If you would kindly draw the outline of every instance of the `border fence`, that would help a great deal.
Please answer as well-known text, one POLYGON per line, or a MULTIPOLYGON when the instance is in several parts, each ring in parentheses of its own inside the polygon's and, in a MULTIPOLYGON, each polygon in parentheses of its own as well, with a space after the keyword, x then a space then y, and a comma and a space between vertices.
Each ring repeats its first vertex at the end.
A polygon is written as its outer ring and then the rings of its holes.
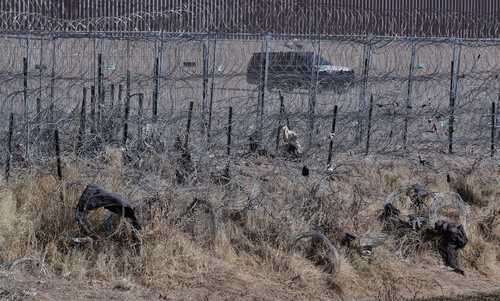
POLYGON ((3 52, 0 58, 0 92, 2 143, 0 151, 13 162, 43 162, 48 154, 53 153, 53 130, 57 129, 62 154, 89 154, 110 145, 120 146, 139 155, 150 150, 160 156, 169 156, 169 149, 189 148, 193 157, 232 158, 246 155, 254 147, 278 157, 283 155, 279 129, 286 125, 297 134, 306 154, 302 159, 309 164, 325 165, 339 154, 428 154, 437 152, 488 157, 495 154, 500 87, 498 75, 500 71, 500 41, 422 38, 337 37, 326 39, 305 39, 299 36, 141 33, 102 33, 98 34, 53 33, 37 35, 3 35, 0 40, 3 52), (247 69, 253 53, 290 52, 316 53, 315 65, 319 68, 324 61, 354 69, 354 79, 340 89, 323 89, 318 76, 307 77, 297 88, 277 88, 269 84, 271 59, 263 64, 258 83, 249 83, 247 69))
POLYGON ((476 38, 495 38, 499 36, 500 28, 500 3, 495 0, 472 1, 468 0, 328 0, 284 0, 262 1, 232 0, 102 0, 1 0, 0 5, 0 31, 21 32, 58 31, 76 32, 99 31, 151 31, 205 33, 209 32, 258 34, 264 33, 317 36, 356 35, 443 37, 476 38))
MULTIPOLYGON (((192 233, 197 241, 215 242, 220 221, 230 218, 228 231, 252 212, 265 217, 255 224, 271 234, 257 234, 257 240, 269 241, 286 232, 286 236, 302 228, 322 229, 334 225, 326 215, 349 208, 356 216, 369 199, 380 195, 365 192, 352 181, 352 193, 328 180, 328 200, 318 194, 323 181, 347 174, 351 180, 362 165, 351 164, 364 157, 368 159, 406 157, 415 168, 422 167, 437 173, 448 163, 435 153, 454 154, 467 158, 498 158, 500 90, 500 39, 493 38, 499 31, 497 14, 478 14, 485 6, 462 7, 463 11, 442 13, 452 1, 340 1, 351 8, 333 8, 331 0, 311 1, 319 6, 297 7, 306 1, 172 1, 54 1, 0 1, 0 156, 6 179, 28 177, 15 187, 43 192, 41 198, 59 196, 61 202, 50 206, 50 216, 61 212, 61 221, 69 219, 80 184, 99 183, 138 200, 135 208, 143 219, 159 217, 192 233), (293 179, 301 166, 304 181, 283 180, 278 170, 284 167, 293 179), (183 212, 173 220, 185 199, 198 195, 183 212), (58 178, 42 177, 49 168, 58 178), (58 183, 56 192, 46 183, 58 183), (444 5, 434 12, 435 2, 444 5), (310 167, 317 177, 309 177, 310 167), (39 181, 29 175, 42 176, 39 181)), ((80 226, 82 210, 98 208, 83 194, 78 204, 77 219, 80 226)), ((463 211, 462 201, 439 199, 432 208, 456 207, 463 211)), ((496 2, 482 0, 490 13, 498 11, 496 2)), ((112 206, 123 208, 122 218, 131 207, 121 200, 112 206)), ((317 235, 316 229, 290 241, 317 235)), ((400 184, 388 177, 387 188, 400 184)), ((67 228, 63 222, 56 232, 67 228)))
POLYGON ((168 160, 175 152, 188 152, 194 158, 229 159, 256 152, 276 157, 290 156, 290 149, 284 149, 284 126, 293 132, 306 155, 299 159, 310 165, 330 165, 340 154, 362 154, 421 155, 436 152, 495 157, 498 134, 500 95, 500 40, 494 39, 499 29, 496 2, 484 1, 474 6, 459 1, 419 2, 364 1, 344 3, 321 1, 308 3, 293 1, 157 1, 89 1, 0 1, 0 43, 3 53, 0 57, 0 127, 3 131, 0 152, 6 159, 6 175, 18 164, 42 162, 54 152, 53 140, 57 132, 58 158, 72 153, 81 156, 99 153, 110 145, 123 147, 131 160, 141 161, 146 152, 168 160), (310 55, 310 59, 285 59, 278 64, 282 70, 302 70, 302 75, 292 85, 276 86, 275 78, 288 74, 276 74, 276 63, 291 54, 310 55), (354 72, 351 80, 326 87, 322 72, 336 72, 346 68, 354 72), (257 62, 253 80, 249 70, 252 61, 257 62), (260 52, 259 60, 252 60, 260 52))

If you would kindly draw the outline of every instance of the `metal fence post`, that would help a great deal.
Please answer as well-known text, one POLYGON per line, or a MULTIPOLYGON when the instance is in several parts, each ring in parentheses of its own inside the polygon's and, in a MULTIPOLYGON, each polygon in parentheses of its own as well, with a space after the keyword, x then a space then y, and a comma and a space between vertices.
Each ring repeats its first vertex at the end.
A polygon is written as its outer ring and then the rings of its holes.
POLYGON ((60 149, 60 145, 59 132, 57 128, 54 131, 54 139, 56 158, 57 174, 60 185, 61 183, 60 198, 61 202, 65 201, 64 200, 64 197, 62 183, 63 179, 62 168, 62 162, 60 149))
POLYGON ((118 90, 118 96, 116 106, 116 115, 113 115, 112 119, 115 124, 115 131, 113 132, 113 139, 115 139, 114 137, 118 137, 120 132, 123 127, 123 118, 122 114, 123 98, 123 85, 119 83, 118 90), (116 119, 115 116, 119 116, 116 119))
POLYGON ((496 105, 494 101, 493 100, 491 107, 491 157, 493 158, 495 154, 496 148, 496 140, 495 142, 496 134, 496 105))
POLYGON ((227 136, 227 155, 230 156, 231 154, 231 144, 232 126, 233 108, 231 107, 229 107, 228 119, 227 136))
POLYGON ((267 87, 268 83, 268 72, 270 57, 269 49, 270 39, 270 35, 266 34, 263 46, 265 54, 262 60, 261 65, 261 77, 260 94, 258 99, 257 118, 257 122, 258 122, 257 126, 258 140, 259 148, 261 148, 263 144, 264 113, 265 107, 265 91, 267 87))
POLYGON ((308 150, 312 148, 313 144, 313 139, 315 124, 315 113, 317 93, 319 74, 319 58, 321 51, 321 43, 319 38, 317 41, 318 45, 317 52, 313 57, 311 72, 311 78, 309 94, 309 100, 308 121, 309 125, 308 134, 308 150))
POLYGON ((30 124, 29 115, 28 92, 28 57, 24 57, 23 60, 23 100, 24 112, 24 116, 25 136, 26 134, 25 140, 26 144, 25 149, 25 157, 29 162, 30 134, 30 124))
POLYGON ((280 140, 282 125, 283 118, 284 112, 284 97, 281 92, 282 91, 279 91, 280 107, 279 114, 279 118, 277 131, 276 146, 276 152, 280 151, 279 150, 280 140))
POLYGON ((121 114, 122 105, 123 101, 123 85, 121 84, 119 84, 118 89, 118 96, 116 105, 117 107, 117 113, 119 117, 121 114))
POLYGON ((413 75, 415 66, 416 54, 416 47, 415 42, 412 42, 411 57, 410 62, 408 82, 407 93, 406 103, 405 110, 405 114, 403 134, 403 147, 404 151, 407 151, 408 141, 408 128, 409 118, 411 113, 412 107, 412 103, 411 99, 413 84, 413 75))
POLYGON ((41 116, 41 98, 37 98, 36 101, 36 114, 34 131, 34 135, 37 136, 40 134, 41 126, 41 121, 42 123, 41 116))
POLYGON ((333 146, 334 140, 333 142, 334 135, 336 131, 336 123, 338 110, 338 106, 336 105, 335 104, 333 113, 332 126, 330 136, 329 152, 328 155, 327 166, 328 168, 331 167, 331 164, 333 156, 333 146))
POLYGON ((189 104, 188 118, 187 120, 186 135, 184 145, 185 145, 185 149, 187 150, 189 145, 189 138, 191 129, 192 115, 194 104, 194 103, 192 100, 189 104))
POLYGON ((371 95, 370 100, 369 107, 368 120, 367 131, 367 135, 366 148, 365 155, 368 155, 369 153, 370 146, 371 132, 372 123, 373 105, 373 95, 371 95))
POLYGON ((62 173, 61 158, 60 149, 59 130, 56 128, 54 132, 54 143, 57 162, 57 175, 59 180, 62 181, 63 176, 62 173))
POLYGON ((128 122, 130 111, 131 84, 130 63, 130 39, 127 39, 126 51, 127 55, 126 72, 125 105, 123 121, 123 129, 122 144, 125 148, 127 143, 128 135, 128 122))
POLYGON ((208 40, 208 34, 207 36, 207 40, 202 46, 203 66, 202 77, 203 75, 202 102, 202 120, 203 124, 202 124, 204 132, 206 130, 208 126, 207 119, 207 100, 208 78, 208 44, 207 46, 208 40))
POLYGON ((152 119, 153 123, 156 123, 158 118, 158 108, 159 88, 159 67, 160 69, 159 63, 159 59, 158 54, 155 59, 154 72, 154 88, 153 93, 152 114, 152 119))
POLYGON ((91 128, 91 134, 95 135, 96 133, 96 102, 95 87, 93 86, 91 86, 90 106, 90 110, 91 128))
POLYGON ((141 92, 138 96, 138 136, 137 138, 140 146, 142 147, 143 139, 143 113, 144 109, 143 108, 144 94, 142 93, 141 92))
POLYGON ((211 74, 212 79, 210 91, 209 110, 208 122, 207 137, 207 144, 209 145, 210 144, 211 134, 212 121, 213 103, 214 97, 215 75, 216 58, 217 44, 217 35, 214 35, 213 57, 212 67, 211 74))
POLYGON ((50 95, 49 116, 49 124, 50 124, 49 128, 52 128, 52 126, 54 122, 54 104, 55 100, 54 98, 55 80, 56 74, 55 76, 56 60, 56 39, 53 35, 52 40, 53 45, 52 50, 52 55, 51 53, 52 59, 51 82, 50 85, 50 95))
POLYGON ((110 110, 112 111, 114 110, 115 100, 115 86, 114 84, 110 84, 110 110))
MULTIPOLYGON (((496 106, 496 125, 500 124, 500 93, 499 93, 496 106)), ((500 140, 500 131, 498 131, 497 138, 497 140, 500 140)))
POLYGON ((450 90, 449 111, 448 144, 448 153, 451 154, 453 153, 453 143, 454 135, 455 127, 454 129, 455 117, 455 104, 457 95, 458 85, 458 75, 460 63, 461 49, 458 53, 458 58, 457 55, 457 48, 454 43, 453 50, 453 57, 451 62, 450 81, 450 90))
POLYGON ((44 47, 44 38, 41 38, 40 41, 40 50, 39 57, 40 55, 39 62, 39 91, 38 98, 41 99, 42 99, 42 85, 43 71, 45 68, 45 66, 43 64, 43 57, 44 51, 43 53, 44 47))
POLYGON ((80 124, 79 128, 77 146, 76 148, 78 153, 83 145, 84 138, 86 130, 86 107, 87 89, 85 86, 83 89, 83 96, 81 104, 80 120, 80 124))
POLYGON ((98 96, 97 97, 98 101, 97 112, 97 125, 98 131, 100 135, 103 135, 103 122, 105 114, 104 111, 104 102, 105 102, 104 98, 105 92, 104 93, 103 74, 103 66, 102 53, 98 53, 98 65, 97 80, 98 84, 97 91, 98 96))
POLYGON ((358 112, 359 115, 357 119, 358 125, 357 141, 361 143, 364 131, 363 121, 366 111, 366 96, 368 85, 369 69, 370 69, 372 46, 371 44, 372 42, 368 36, 365 42, 363 58, 363 64, 362 83, 361 87, 359 103, 358 112))
POLYGON ((8 153, 7 156, 5 168, 5 176, 7 183, 9 180, 11 171, 12 151, 13 134, 14 128, 14 114, 10 112, 9 124, 7 142, 8 153))
POLYGON ((451 66, 450 87, 449 109, 449 114, 448 135, 448 151, 451 155, 453 152, 453 140, 454 124, 454 120, 455 98, 453 86, 454 86, 454 62, 452 59, 451 66))
MULTIPOLYGON (((125 100, 125 104, 123 120, 123 131, 122 142, 122 146, 126 147, 128 136, 128 125, 130 110, 130 94, 128 91, 125 100)), ((130 78, 130 72, 127 72, 127 87, 129 86, 130 78)), ((129 91, 129 89, 126 90, 129 91)))

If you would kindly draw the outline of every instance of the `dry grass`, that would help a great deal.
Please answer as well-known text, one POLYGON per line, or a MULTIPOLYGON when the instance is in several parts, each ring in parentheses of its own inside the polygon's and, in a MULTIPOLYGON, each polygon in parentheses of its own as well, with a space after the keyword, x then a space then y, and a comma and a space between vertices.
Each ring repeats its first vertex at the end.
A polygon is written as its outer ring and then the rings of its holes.
MULTIPOLYGON (((454 189, 446 183, 446 173, 458 173, 462 162, 448 164, 449 169, 436 173, 404 161, 369 158, 347 163, 338 176, 330 179, 314 174, 308 179, 295 176, 299 168, 290 164, 277 169, 264 160, 257 166, 250 163, 233 171, 235 185, 209 187, 204 191, 172 186, 173 179, 167 175, 154 193, 162 206, 148 213, 141 236, 142 252, 131 246, 131 229, 125 227, 113 238, 88 245, 70 241, 81 234, 74 220, 74 211, 79 195, 88 181, 97 182, 109 189, 127 196, 137 205, 150 195, 126 176, 129 167, 124 165, 115 149, 104 156, 105 168, 90 180, 80 175, 90 173, 82 162, 67 160, 64 184, 60 184, 53 176, 37 171, 20 175, 8 184, 2 184, 0 195, 0 262, 8 263, 27 256, 36 256, 47 266, 50 272, 67 279, 96 279, 113 283, 119 289, 131 288, 137 285, 158 289, 180 299, 201 298, 201 291, 223 298, 237 298, 267 300, 323 300, 371 297, 381 300, 399 300, 441 293, 436 287, 436 275, 445 279, 448 272, 439 271, 440 259, 431 245, 402 256, 397 251, 400 242, 391 238, 375 250, 373 257, 362 257, 356 251, 340 248, 341 267, 335 278, 326 273, 298 253, 290 252, 288 248, 296 235, 314 227, 319 228, 338 246, 341 232, 346 231, 361 237, 381 230, 376 217, 388 193, 410 184, 423 183, 436 192, 454 189), (205 236, 194 236, 175 222, 193 198, 202 195, 213 204, 216 215, 217 238, 210 247, 203 240, 205 236), (59 200, 60 188, 64 193, 64 201, 59 200)), ((498 205, 494 200, 500 189, 494 174, 488 173, 490 166, 485 163, 467 175, 471 191, 487 202, 487 207, 472 206, 470 212, 469 243, 463 252, 462 259, 468 273, 478 274, 484 282, 500 280, 498 226, 488 227, 493 233, 487 234, 479 226, 498 205)), ((204 221, 202 211, 194 223, 204 221)), ((98 219, 105 213, 96 213, 93 218, 98 219)), ((204 230, 203 225, 192 231, 204 230)))

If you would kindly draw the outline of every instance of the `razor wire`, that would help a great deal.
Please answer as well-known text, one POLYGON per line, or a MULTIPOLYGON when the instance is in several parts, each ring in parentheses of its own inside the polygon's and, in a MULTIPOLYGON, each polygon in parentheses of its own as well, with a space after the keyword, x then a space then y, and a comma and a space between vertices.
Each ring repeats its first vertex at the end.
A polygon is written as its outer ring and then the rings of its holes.
MULTIPOLYGON (((184 161, 182 148, 186 147, 192 160, 191 168, 199 181, 175 187, 176 193, 190 193, 209 198, 215 173, 218 182, 229 181, 229 185, 244 185, 241 178, 224 179, 224 167, 230 167, 233 172, 246 164, 253 144, 257 140, 259 154, 273 158, 271 166, 263 169, 268 176, 291 161, 306 165, 328 177, 326 161, 329 143, 333 140, 333 172, 344 163, 338 157, 357 158, 361 155, 418 156, 424 165, 426 156, 448 152, 451 119, 454 123, 452 144, 455 155, 470 157, 490 157, 492 125, 491 103, 499 105, 500 86, 498 82, 500 41, 479 39, 386 37, 369 35, 360 26, 359 34, 337 36, 268 34, 190 33, 185 12, 175 11, 157 14, 180 23, 185 29, 177 33, 154 31, 156 26, 141 14, 130 17, 74 21, 46 19, 44 30, 55 32, 18 31, 24 26, 20 20, 15 31, 7 30, 0 36, 1 53, 0 62, 0 158, 11 158, 13 168, 23 169, 31 164, 41 169, 49 166, 53 155, 53 130, 57 129, 61 136, 61 150, 66 163, 79 157, 84 165, 78 177, 83 183, 121 172, 131 200, 144 191, 152 195, 165 188, 163 179, 168 179, 184 161), (276 78, 287 73, 273 74, 273 59, 270 53, 313 53, 311 62, 303 62, 298 67, 306 72, 293 86, 275 84, 276 78), (322 62, 354 69, 354 79, 343 87, 325 88, 318 72, 322 62), (110 149, 120 148, 126 162, 124 171, 103 170, 101 155, 110 149), (305 153, 297 159, 288 153, 279 130, 285 125, 296 133, 305 153), (248 69, 254 54, 261 52, 269 58, 259 68, 256 82, 250 82, 248 69), (14 119, 13 142, 9 151, 9 117, 11 113, 14 119), (86 128, 79 142, 82 119, 86 121, 86 128), (158 116, 154 115, 154 98, 158 97, 158 116), (330 133, 337 106, 335 134, 330 133), (452 95, 455 99, 454 111, 449 108, 452 95), (85 115, 81 115, 83 98, 86 102, 85 115), (125 113, 126 102, 130 103, 129 112, 125 113), (231 140, 228 152, 229 127, 231 140), (24 73, 23 58, 27 68, 24 73)), ((277 223, 283 222, 265 193, 239 194, 228 188, 221 203, 214 202, 215 212, 230 208, 255 210, 277 223)), ((303 218, 302 231, 315 220, 303 218)), ((310 181, 299 179, 298 185, 311 186, 310 181)), ((231 23, 211 29, 231 29, 231 23)), ((288 205, 291 209, 303 200, 299 199, 288 205)), ((432 207, 436 215, 442 207, 432 207)), ((451 199, 451 205, 462 204, 451 199)), ((498 141, 498 129, 493 129, 498 141)), ((296 216, 304 215, 302 208, 296 216)))
MULTIPOLYGON (((58 33, 45 35, 4 35, 0 40, 3 51, 0 62, 0 158, 11 158, 12 166, 22 174, 32 165, 37 170, 49 169, 54 158, 53 131, 59 130, 63 161, 76 170, 78 182, 98 182, 108 186, 117 173, 120 178, 123 192, 138 205, 145 204, 144 197, 167 191, 173 200, 157 198, 158 205, 168 206, 171 212, 166 222, 179 216, 177 225, 206 247, 216 239, 220 224, 227 226, 232 223, 224 219, 224 214, 250 212, 250 216, 260 216, 275 233, 258 233, 260 241, 273 241, 273 234, 290 239, 293 235, 320 225, 327 227, 342 222, 326 216, 330 212, 347 210, 341 202, 311 202, 330 177, 346 159, 367 155, 425 157, 448 151, 448 134, 450 115, 450 97, 455 96, 453 154, 468 157, 490 157, 491 102, 498 103, 500 63, 497 59, 500 49, 500 41, 420 38, 346 37, 323 39, 266 35, 254 37, 218 34, 90 34, 58 33), (260 179, 276 175, 279 168, 286 168, 292 177, 297 174, 297 164, 308 166, 324 179, 298 177, 293 184, 305 190, 279 205, 265 190, 276 184, 260 179), (280 75, 287 77, 287 71, 273 74, 273 65, 282 53, 311 54, 311 61, 302 61, 299 69, 307 71, 291 85, 280 85, 280 75), (329 88, 323 85, 318 66, 353 68, 355 76, 346 86, 329 88), (278 132, 285 124, 296 133, 305 151, 298 159, 288 153, 281 136, 277 142, 278 132), (246 168, 248 157, 259 155, 272 158, 257 174, 246 168), (188 215, 177 214, 187 205, 181 202, 199 196, 213 207, 187 208, 188 215), (258 61, 257 81, 249 80, 249 68, 256 53, 265 53, 267 62, 258 61), (110 149, 118 151, 126 164, 116 167, 102 158, 110 149), (9 151, 9 115, 14 117, 13 143, 9 151), (333 139, 333 165, 327 168, 328 146, 333 139), (179 169, 184 169, 183 182, 172 186, 171 179, 178 179, 179 169), (338 110, 335 135, 330 132, 336 106, 338 110), (154 115, 153 102, 157 94, 159 115, 154 115), (251 144, 257 142, 259 149, 253 155, 251 144), (82 120, 87 122, 82 137, 82 120), (323 206, 334 206, 327 210, 320 210, 323 206), (223 184, 225 192, 216 191, 223 184), (228 150, 228 134, 231 142, 228 150)), ((449 212, 465 217, 466 208, 460 199, 443 194, 434 194, 430 209, 432 222, 449 212)), ((61 187, 68 187, 71 174, 61 179, 61 187)), ((371 236, 361 238, 362 243, 375 239, 371 236)), ((295 68, 294 61, 282 65, 295 68)))
MULTIPOLYGON (((44 129, 57 127, 67 145, 63 150, 73 152, 80 122, 83 89, 87 89, 86 102, 86 142, 92 145, 102 140, 111 145, 135 148, 133 144, 152 135, 165 146, 161 152, 172 152, 177 135, 184 143, 190 114, 189 144, 196 159, 209 154, 218 158, 226 158, 229 107, 232 107, 231 157, 243 156, 249 152, 251 140, 256 137, 262 148, 279 157, 283 155, 277 140, 279 129, 286 124, 297 134, 306 154, 302 160, 307 163, 323 165, 333 138, 333 154, 405 154, 423 154, 448 151, 450 120, 453 115, 453 147, 456 154, 488 157, 491 140, 491 103, 498 102, 500 65, 497 60, 500 42, 489 40, 466 41, 457 39, 434 39, 358 37, 314 40, 291 36, 257 36, 253 38, 205 34, 196 35, 172 34, 114 36, 60 34, 18 37, 6 34, 0 41, 3 51, 0 61, 0 90, 3 140, 7 137, 9 114, 13 112, 15 118, 14 149, 34 158, 38 155, 28 153, 50 148, 50 136, 44 129), (311 74, 295 83, 298 87, 279 87, 271 85, 271 66, 264 70, 267 75, 254 84, 248 81, 248 66, 253 55, 260 52, 279 53, 312 53, 336 66, 345 66, 354 69, 355 78, 341 89, 328 89, 321 86, 321 80, 311 74), (125 104, 128 96, 130 102, 128 144, 122 144, 125 104), (158 116, 155 122, 152 111, 156 83, 158 83, 158 116), (330 134, 334 107, 338 107, 335 136, 330 134), (451 95, 455 95, 456 103, 452 113, 449 105, 451 95), (99 87, 99 55, 101 59, 102 87, 99 87), (27 57, 27 74, 23 74, 23 60, 27 57), (94 118, 90 109, 92 93, 94 97, 94 118), (130 75, 130 91, 126 91, 128 71, 130 75), (25 78, 27 106, 23 104, 25 78), (113 132, 104 134, 103 128, 113 127, 113 132), (283 100, 284 112, 280 113, 280 100, 283 100), (138 102, 142 93, 142 109, 138 102), (450 71, 452 60, 455 67, 450 71), (194 108, 189 112, 191 101, 194 108)), ((5 142, 1 147, 3 158, 8 152, 5 142)), ((303 65, 304 70, 311 70, 310 66, 303 65)))

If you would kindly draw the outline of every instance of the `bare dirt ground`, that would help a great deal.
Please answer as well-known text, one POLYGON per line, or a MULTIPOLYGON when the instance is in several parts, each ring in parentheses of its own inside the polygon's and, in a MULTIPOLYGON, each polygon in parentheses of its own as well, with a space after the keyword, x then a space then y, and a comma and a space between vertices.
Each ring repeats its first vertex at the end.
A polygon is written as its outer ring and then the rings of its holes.
POLYGON ((48 276, 42 276, 36 277, 25 272, 0 272, 0 300, 37 300, 41 301, 58 300, 160 300, 166 300, 161 298, 161 294, 152 290, 136 286, 120 286, 119 283, 107 283, 103 281, 91 280, 84 281, 68 280, 60 277, 48 276))
MULTIPOLYGON (((31 300, 35 301, 70 300, 119 300, 123 301, 142 300, 233 300, 297 300, 296 295, 288 293, 279 287, 288 284, 274 284, 268 283, 257 288, 251 288, 251 284, 242 282, 213 283, 210 287, 205 287, 209 283, 188 289, 169 290, 165 291, 157 289, 146 288, 124 279, 111 282, 96 280, 73 280, 55 276, 35 276, 28 272, 18 271, 12 272, 0 271, 0 300, 31 300)), ((412 296, 408 295, 409 300, 441 300, 433 296, 447 296, 446 300, 498 300, 493 297, 500 295, 500 284, 474 272, 468 274, 464 277, 438 267, 423 266, 411 268, 416 278, 428 277, 434 279, 435 289, 431 291, 416 293, 412 296)), ((343 300, 387 300, 385 295, 367 297, 355 297, 345 296, 343 300)))

